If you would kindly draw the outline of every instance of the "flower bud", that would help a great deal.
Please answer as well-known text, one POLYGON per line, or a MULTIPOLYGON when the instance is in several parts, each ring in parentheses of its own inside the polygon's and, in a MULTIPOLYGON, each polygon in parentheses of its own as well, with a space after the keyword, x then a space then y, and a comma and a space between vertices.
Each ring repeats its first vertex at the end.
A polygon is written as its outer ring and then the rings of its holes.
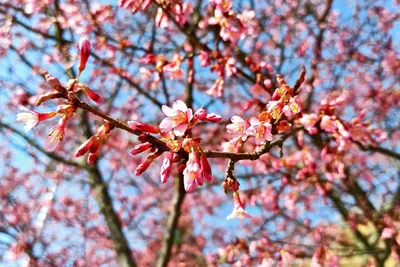
POLYGON ((206 121, 213 122, 218 122, 222 120, 222 117, 220 115, 213 113, 209 114, 208 114, 204 120, 206 121))
POLYGON ((79 52, 80 58, 79 65, 78 70, 79 68, 79 72, 82 72, 85 68, 87 62, 90 55, 90 43, 88 39, 84 38, 82 38, 79 43, 79 52))
POLYGON ((136 121, 128 121, 128 125, 133 129, 138 131, 150 133, 156 134, 160 132, 159 128, 149 125, 148 124, 136 121))
POLYGON ((163 164, 160 171, 160 175, 161 181, 162 183, 166 183, 166 182, 170 175, 172 168, 172 159, 174 154, 172 152, 168 152, 167 156, 164 159, 163 164))
POLYGON ((46 81, 53 89, 60 92, 64 92, 64 90, 61 84, 57 78, 51 75, 46 71, 44 74, 46 81))
POLYGON ((135 175, 137 176, 141 175, 144 171, 146 171, 148 167, 149 167, 153 160, 151 159, 147 159, 146 161, 138 165, 138 166, 135 171, 135 175))
POLYGON ((151 144, 148 142, 144 142, 146 143, 139 144, 134 147, 131 151, 131 155, 136 155, 143 152, 147 150, 151 147, 151 144))
POLYGON ((211 167, 209 163, 205 154, 201 154, 200 160, 201 164, 203 179, 207 182, 211 182, 212 178, 212 174, 211 167))
POLYGON ((202 107, 196 111, 194 115, 199 119, 201 120, 205 119, 207 115, 207 111, 203 108, 202 107))
POLYGON ((81 83, 79 83, 78 86, 80 88, 84 91, 85 95, 93 101, 98 104, 101 104, 103 101, 99 94, 98 94, 92 90, 88 87, 81 83))
POLYGON ((82 156, 87 153, 89 149, 95 140, 95 139, 96 138, 92 137, 90 138, 81 145, 78 149, 75 154, 75 157, 79 157, 82 156))

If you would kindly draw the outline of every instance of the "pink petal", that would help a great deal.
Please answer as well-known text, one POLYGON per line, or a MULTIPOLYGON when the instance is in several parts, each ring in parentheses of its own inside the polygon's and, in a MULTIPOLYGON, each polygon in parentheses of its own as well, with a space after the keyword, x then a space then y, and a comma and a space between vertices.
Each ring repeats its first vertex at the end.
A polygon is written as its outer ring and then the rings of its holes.
POLYGON ((186 112, 188 109, 185 103, 181 100, 177 100, 173 102, 173 108, 175 111, 180 110, 178 111, 186 112))
POLYGON ((236 130, 236 125, 234 124, 230 124, 226 126, 228 134, 229 133, 234 133, 236 130))
POLYGON ((56 150, 56 148, 60 145, 61 141, 62 140, 56 139, 58 140, 54 140, 50 138, 46 138, 45 143, 45 150, 51 152, 55 150, 56 150))
POLYGON ((168 118, 163 119, 160 124, 159 127, 162 132, 166 132, 170 131, 173 127, 173 119, 170 117, 166 117, 168 118))
MULTIPOLYGON (((174 131, 173 131, 176 136, 182 136, 184 135, 186 130, 188 126, 188 124, 186 123, 182 123, 180 124, 174 128, 174 131)), ((161 124, 160 127, 161 129, 161 124)))
POLYGON ((191 121, 193 117, 193 113, 192 109, 187 109, 186 114, 188 123, 189 122, 191 121))
POLYGON ((253 117, 250 119, 250 123, 253 127, 253 125, 260 125, 261 124, 259 120, 257 118, 253 117))
POLYGON ((246 122, 240 117, 235 115, 235 116, 232 117, 231 120, 234 124, 242 123, 246 122))
POLYGON ((246 134, 249 135, 255 136, 256 132, 256 128, 253 126, 251 126, 246 130, 246 134))
POLYGON ((202 186, 203 184, 203 178, 201 174, 199 173, 200 174, 196 176, 195 180, 198 186, 202 186))
POLYGON ((177 116, 175 115, 177 114, 176 111, 165 105, 162 105, 162 109, 165 115, 169 117, 177 116))

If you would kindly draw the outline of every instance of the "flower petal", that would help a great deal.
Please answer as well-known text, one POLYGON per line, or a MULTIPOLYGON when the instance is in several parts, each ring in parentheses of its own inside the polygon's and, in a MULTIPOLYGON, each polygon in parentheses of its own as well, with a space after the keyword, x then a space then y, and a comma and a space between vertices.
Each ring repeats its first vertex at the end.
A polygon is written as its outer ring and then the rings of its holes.
POLYGON ((162 105, 162 109, 165 115, 169 117, 177 116, 175 115, 177 114, 176 111, 169 107, 165 105, 162 105))
POLYGON ((178 111, 186 112, 188 109, 185 103, 181 100, 177 100, 173 102, 173 108, 175 111, 180 110, 178 111))
POLYGON ((160 124, 159 127, 162 132, 169 132, 173 127, 173 119, 170 117, 166 117, 168 118, 163 119, 160 124))
POLYGON ((243 119, 240 117, 235 115, 235 116, 232 117, 231 120, 234 124, 240 123, 244 123, 245 122, 244 119, 243 119))
MULTIPOLYGON (((188 126, 188 124, 186 123, 183 123, 179 124, 179 125, 175 127, 174 131, 173 131, 176 136, 182 136, 184 135, 186 130, 188 126)), ((160 127, 161 129, 161 126, 160 127)))

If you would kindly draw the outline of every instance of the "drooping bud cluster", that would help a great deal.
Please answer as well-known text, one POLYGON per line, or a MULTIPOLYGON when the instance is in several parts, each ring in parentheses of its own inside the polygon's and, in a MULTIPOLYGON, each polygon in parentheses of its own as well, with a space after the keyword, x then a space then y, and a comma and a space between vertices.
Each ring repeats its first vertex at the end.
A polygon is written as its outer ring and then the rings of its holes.
POLYGON ((212 173, 211 168, 206 157, 199 146, 201 139, 199 138, 194 139, 192 138, 186 138, 183 142, 183 149, 189 153, 189 158, 183 171, 184 176, 184 180, 185 190, 189 192, 194 191, 195 185, 202 186, 204 181, 209 182, 212 180, 212 173))
POLYGON ((96 134, 91 137, 79 147, 75 154, 76 158, 82 156, 88 152, 89 152, 88 161, 87 159, 88 164, 93 164, 98 155, 100 151, 100 148, 103 143, 107 138, 114 126, 108 122, 105 122, 103 125, 98 128, 96 134))

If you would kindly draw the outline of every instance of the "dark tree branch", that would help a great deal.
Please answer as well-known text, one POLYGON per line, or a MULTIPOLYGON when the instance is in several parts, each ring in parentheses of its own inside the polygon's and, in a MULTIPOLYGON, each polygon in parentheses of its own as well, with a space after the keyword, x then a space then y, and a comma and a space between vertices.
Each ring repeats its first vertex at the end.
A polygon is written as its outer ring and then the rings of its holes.
POLYGON ((39 151, 44 154, 48 157, 52 159, 70 166, 72 166, 80 168, 86 168, 86 166, 78 162, 69 160, 56 154, 57 153, 47 151, 41 146, 31 138, 29 137, 25 134, 11 126, 0 121, 0 128, 3 128, 9 130, 15 134, 16 134, 25 140, 30 145, 35 148, 39 151))
POLYGON ((179 217, 181 212, 181 208, 186 192, 184 188, 183 179, 183 175, 181 172, 175 179, 175 187, 174 196, 172 200, 171 206, 171 210, 168 217, 167 224, 167 230, 165 234, 162 242, 162 246, 157 263, 156 267, 166 267, 168 263, 171 256, 171 251, 174 239, 179 217))

